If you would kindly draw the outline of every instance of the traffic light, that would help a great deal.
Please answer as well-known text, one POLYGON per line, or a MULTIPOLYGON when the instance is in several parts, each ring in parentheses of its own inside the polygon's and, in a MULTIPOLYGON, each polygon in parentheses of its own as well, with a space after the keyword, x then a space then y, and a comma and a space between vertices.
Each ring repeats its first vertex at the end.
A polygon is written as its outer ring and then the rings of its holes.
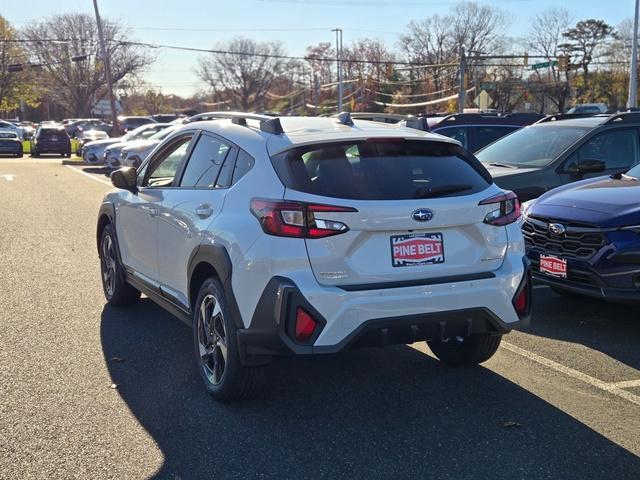
POLYGON ((569 57, 565 55, 563 55, 558 57, 558 69, 561 71, 568 71, 569 67, 569 57))
POLYGON ((522 97, 525 102, 529 101, 529 92, 525 90, 522 95, 522 97))

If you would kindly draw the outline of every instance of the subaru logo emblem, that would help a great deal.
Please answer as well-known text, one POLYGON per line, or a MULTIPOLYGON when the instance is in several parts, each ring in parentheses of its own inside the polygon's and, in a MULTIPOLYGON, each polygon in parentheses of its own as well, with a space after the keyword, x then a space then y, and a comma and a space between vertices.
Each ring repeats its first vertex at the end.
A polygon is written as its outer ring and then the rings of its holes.
POLYGON ((412 218, 417 221, 422 222, 430 221, 433 218, 434 214, 430 209, 423 208, 421 209, 415 210, 412 214, 412 218))
POLYGON ((561 224, 557 223, 553 223, 549 224, 549 231, 554 235, 559 236, 564 234, 566 230, 565 226, 561 224))

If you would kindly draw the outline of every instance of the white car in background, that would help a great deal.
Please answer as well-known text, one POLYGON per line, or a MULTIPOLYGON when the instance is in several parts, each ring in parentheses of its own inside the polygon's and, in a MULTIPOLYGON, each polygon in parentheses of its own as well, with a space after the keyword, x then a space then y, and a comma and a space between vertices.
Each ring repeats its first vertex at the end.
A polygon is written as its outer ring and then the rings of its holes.
POLYGON ((78 139, 78 146, 81 150, 87 143, 99 140, 109 139, 109 135, 105 131, 93 129, 89 130, 83 131, 80 135, 78 139))
POLYGON ((120 157, 120 162, 121 166, 126 166, 138 168, 155 147, 175 130, 180 125, 174 125, 157 132, 146 140, 136 140, 128 142, 121 150, 120 157))
POLYGON ((108 138, 94 141, 86 143, 82 149, 81 154, 84 161, 88 163, 103 164, 105 159, 104 156, 106 148, 111 145, 132 140, 147 138, 151 136, 158 131, 166 128, 167 124, 150 123, 141 126, 120 137, 108 138))
POLYGON ((124 136, 120 141, 111 144, 106 147, 104 151, 104 162, 105 166, 111 169, 119 168, 122 165, 121 160, 121 153, 123 148, 134 142, 151 138, 155 134, 175 125, 168 123, 150 123, 136 129, 131 132, 132 133, 144 127, 148 127, 139 133, 131 137, 124 136))
POLYGON ((142 293, 193 327, 194 358, 206 389, 218 400, 229 401, 254 396, 268 378, 264 367, 282 355, 335 353, 355 346, 403 344, 425 341, 442 362, 458 366, 473 365, 486 361, 497 351, 502 335, 528 324, 531 298, 530 272, 518 219, 520 212, 517 196, 496 186, 486 168, 454 140, 413 128, 352 119, 345 113, 336 118, 286 117, 220 112, 218 120, 189 123, 171 132, 138 168, 121 168, 110 175, 117 190, 106 195, 99 211, 96 237, 106 301, 115 306, 133 305, 142 293))

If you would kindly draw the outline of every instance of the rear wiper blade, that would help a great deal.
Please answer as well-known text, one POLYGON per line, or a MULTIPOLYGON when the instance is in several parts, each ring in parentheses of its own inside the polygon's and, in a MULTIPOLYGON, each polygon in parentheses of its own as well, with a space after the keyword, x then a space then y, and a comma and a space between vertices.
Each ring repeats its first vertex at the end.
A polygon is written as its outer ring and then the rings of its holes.
POLYGON ((445 185, 437 187, 428 188, 421 188, 417 190, 413 198, 416 199, 432 198, 460 192, 472 189, 473 187, 467 184, 460 184, 458 185, 445 185))
POLYGON ((501 167, 510 168, 514 169, 517 168, 516 166, 502 163, 498 162, 493 162, 495 163, 489 163, 490 166, 494 166, 501 167))

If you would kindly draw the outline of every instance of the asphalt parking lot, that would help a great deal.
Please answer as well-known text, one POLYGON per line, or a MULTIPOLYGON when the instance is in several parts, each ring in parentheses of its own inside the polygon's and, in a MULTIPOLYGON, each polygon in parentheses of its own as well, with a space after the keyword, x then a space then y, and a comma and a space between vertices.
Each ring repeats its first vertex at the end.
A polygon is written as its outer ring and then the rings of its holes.
POLYGON ((218 405, 207 396, 193 362, 190 329, 146 299, 130 310, 107 307, 101 289, 95 238, 96 215, 102 195, 110 189, 108 178, 99 167, 62 166, 59 159, 0 158, 0 457, 0 478, 320 478, 581 479, 640 478, 640 309, 585 299, 564 299, 545 287, 535 287, 533 324, 528 331, 509 334, 497 354, 480 368, 454 369, 443 366, 421 345, 359 350, 325 357, 289 358, 276 362, 271 369, 272 389, 260 399, 234 405, 218 405))

